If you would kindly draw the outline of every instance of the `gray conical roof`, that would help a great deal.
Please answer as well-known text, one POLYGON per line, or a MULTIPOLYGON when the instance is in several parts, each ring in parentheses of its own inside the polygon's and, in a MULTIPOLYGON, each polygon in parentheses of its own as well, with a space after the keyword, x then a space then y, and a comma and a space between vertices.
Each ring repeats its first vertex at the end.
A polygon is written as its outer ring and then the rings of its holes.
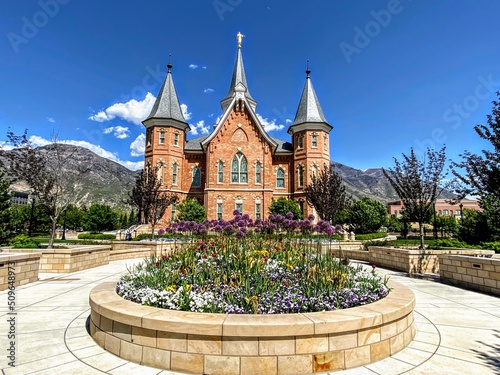
POLYGON ((295 118, 291 126, 292 126, 304 123, 327 123, 318 99, 315 92, 312 82, 309 75, 310 71, 308 70, 306 71, 307 75, 306 80, 302 94, 296 114, 295 118))
MULTIPOLYGON (((240 46, 238 47, 237 54, 230 86, 229 90, 225 98, 221 102, 222 107, 225 109, 225 107, 231 100, 236 94, 236 89, 238 85, 242 85, 244 90, 244 94, 251 104, 256 104, 249 91, 244 67, 242 55, 240 46)), ((241 87, 238 91, 241 91, 241 87)))
POLYGON ((159 119, 171 119, 186 123, 184 118, 182 112, 173 81, 171 71, 172 65, 169 64, 166 78, 162 86, 151 111, 148 117, 144 121, 154 118, 159 119))

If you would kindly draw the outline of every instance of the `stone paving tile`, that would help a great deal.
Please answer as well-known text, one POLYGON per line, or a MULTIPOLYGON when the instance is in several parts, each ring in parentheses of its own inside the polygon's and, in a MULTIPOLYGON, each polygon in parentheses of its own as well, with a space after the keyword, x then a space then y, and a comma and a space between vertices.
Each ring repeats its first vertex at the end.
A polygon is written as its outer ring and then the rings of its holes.
POLYGON ((108 374, 115 375, 136 375, 134 374, 142 375, 156 375, 160 374, 164 375, 171 374, 177 374, 179 373, 168 372, 158 369, 146 366, 143 366, 129 362, 108 372, 108 374))
MULTIPOLYGON (((5 374, 147 374, 173 375, 178 373, 138 365, 121 359, 97 346, 87 332, 85 326, 89 314, 88 293, 94 286, 106 281, 115 281, 126 271, 126 265, 134 265, 141 260, 128 260, 114 262, 106 266, 64 275, 40 274, 44 280, 17 288, 18 296, 18 314, 22 322, 18 327, 19 337, 18 367, 13 370, 0 361, 5 374)), ((500 325, 500 298, 473 292, 426 280, 410 278, 401 273, 379 269, 380 273, 387 275, 414 291, 417 301, 414 317, 417 331, 415 339, 408 347, 392 357, 373 364, 331 374, 368 375, 378 374, 393 375, 403 372, 414 375, 427 374, 498 374, 500 343, 500 325)), ((7 310, 0 306, 0 317, 5 315, 7 310)), ((5 296, 5 292, 0 292, 0 299, 5 296)))

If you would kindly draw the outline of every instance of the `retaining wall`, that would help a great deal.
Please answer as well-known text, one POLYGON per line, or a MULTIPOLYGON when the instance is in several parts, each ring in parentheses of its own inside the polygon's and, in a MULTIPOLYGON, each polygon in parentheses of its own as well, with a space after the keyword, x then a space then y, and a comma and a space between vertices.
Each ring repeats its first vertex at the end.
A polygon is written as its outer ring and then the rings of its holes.
POLYGON ((472 290, 476 290, 490 294, 500 296, 500 258, 483 258, 457 255, 441 254, 439 256, 440 272, 439 270, 441 280, 450 284, 472 290))
POLYGON ((200 374, 266 375, 271 374, 307 374, 358 367, 390 356, 406 347, 415 335, 413 312, 415 301, 414 292, 399 284, 391 282, 392 292, 385 298, 369 305, 342 310, 327 312, 273 315, 207 314, 167 310, 144 306, 123 299, 115 293, 116 283, 99 284, 90 292, 91 320, 90 326, 92 338, 103 348, 126 360, 158 368, 200 374))
POLYGON ((0 254, 0 292, 9 288, 9 281, 13 281, 15 286, 24 285, 38 280, 40 254, 27 253, 23 254, 7 253, 0 254))

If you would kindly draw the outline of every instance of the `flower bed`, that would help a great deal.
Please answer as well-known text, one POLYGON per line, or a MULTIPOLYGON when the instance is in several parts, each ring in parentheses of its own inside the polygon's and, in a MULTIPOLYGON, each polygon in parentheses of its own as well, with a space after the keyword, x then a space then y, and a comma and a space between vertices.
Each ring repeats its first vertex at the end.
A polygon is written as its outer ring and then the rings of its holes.
POLYGON ((148 306, 195 312, 241 314, 274 314, 328 311, 364 305, 378 300, 388 295, 387 280, 381 278, 374 270, 368 271, 360 266, 355 268, 343 264, 330 253, 321 251, 321 244, 316 248, 309 243, 284 240, 275 240, 266 237, 246 236, 240 239, 222 236, 206 241, 200 240, 189 245, 182 251, 160 257, 153 255, 137 266, 119 280, 117 287, 118 294, 128 300, 148 306))

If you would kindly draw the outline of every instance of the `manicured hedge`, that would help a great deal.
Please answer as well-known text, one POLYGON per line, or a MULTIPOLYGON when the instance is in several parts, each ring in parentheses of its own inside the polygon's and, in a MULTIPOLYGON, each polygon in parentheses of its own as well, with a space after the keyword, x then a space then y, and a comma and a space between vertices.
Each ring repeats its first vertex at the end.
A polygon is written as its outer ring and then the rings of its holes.
POLYGON ((85 239, 104 240, 112 240, 116 239, 116 236, 112 234, 92 233, 82 233, 78 235, 78 239, 85 239))

